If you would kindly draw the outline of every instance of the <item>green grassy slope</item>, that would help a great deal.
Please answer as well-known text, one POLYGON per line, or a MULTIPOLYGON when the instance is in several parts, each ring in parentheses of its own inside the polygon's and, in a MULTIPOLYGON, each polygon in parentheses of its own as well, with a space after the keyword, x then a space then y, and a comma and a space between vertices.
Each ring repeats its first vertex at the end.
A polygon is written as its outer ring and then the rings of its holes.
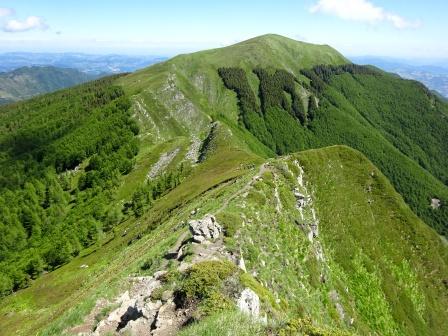
POLYGON ((335 276, 341 279, 341 283, 349 286, 349 292, 354 298, 354 305, 361 323, 374 328, 382 334, 420 335, 425 334, 444 334, 448 328, 444 317, 448 298, 444 281, 447 275, 448 249, 438 235, 415 216, 382 173, 359 153, 344 147, 332 147, 322 150, 315 150, 301 153, 297 157, 302 164, 309 182, 315 189, 316 206, 321 225, 323 244, 337 265, 334 269, 335 276), (375 288, 368 285, 378 285, 378 299, 383 300, 385 311, 381 312, 382 302, 373 303, 375 288), (334 198, 335 194, 344 196, 334 198))
MULTIPOLYGON (((228 47, 198 52, 191 54, 180 55, 168 61, 137 72, 124 78, 120 82, 130 95, 136 95, 146 101, 151 99, 146 95, 151 94, 178 122, 184 121, 179 112, 187 112, 189 117, 182 125, 196 132, 208 119, 204 114, 216 119, 221 115, 231 121, 236 121, 238 114, 237 106, 232 96, 223 86, 217 71, 220 67, 238 66, 249 70, 258 66, 274 68, 283 68, 298 74, 300 69, 311 67, 318 64, 342 64, 348 61, 335 50, 327 46, 320 46, 296 41, 276 35, 264 35, 254 39, 242 42, 228 47), (182 106, 184 110, 175 111, 182 106), (166 106, 168 100, 170 100, 170 106, 166 106), (178 95, 179 91, 183 92, 182 96, 178 95)), ((258 84, 254 74, 250 79, 254 87, 258 84)))
POLYGON ((294 321, 310 317, 314 324, 323 328, 340 328, 361 335, 376 333, 383 335, 443 335, 448 329, 444 316, 448 298, 444 281, 448 273, 448 250, 437 234, 413 214, 380 171, 360 153, 344 146, 336 146, 307 151, 269 162, 269 168, 254 185, 247 195, 243 194, 233 199, 220 215, 227 226, 234 217, 235 235, 227 240, 227 245, 235 251, 241 250, 249 273, 256 274, 256 279, 273 294, 275 301, 261 294, 264 308, 276 318, 279 330, 292 328, 294 321), (293 190, 311 196, 311 203, 298 212, 293 190), (312 241, 307 238, 309 226, 317 220, 319 229, 312 241))
POLYGON ((74 69, 60 68, 49 66, 34 66, 32 67, 24 67, 5 73, 0 73, 0 104, 5 103, 9 103, 30 98, 37 95, 46 93, 72 86, 95 79, 95 76, 89 75, 74 69))

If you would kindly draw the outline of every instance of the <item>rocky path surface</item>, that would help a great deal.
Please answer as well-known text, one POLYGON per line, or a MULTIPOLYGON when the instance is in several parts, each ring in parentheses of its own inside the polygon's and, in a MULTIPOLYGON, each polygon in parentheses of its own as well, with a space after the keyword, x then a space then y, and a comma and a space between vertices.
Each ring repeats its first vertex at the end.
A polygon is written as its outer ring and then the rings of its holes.
MULTIPOLYGON (((175 302, 174 292, 165 291, 154 300, 153 294, 156 290, 160 291, 169 261, 175 262, 178 272, 186 272, 192 265, 209 260, 228 260, 237 265, 242 264, 238 257, 226 251, 223 241, 223 230, 221 226, 213 215, 209 214, 200 219, 193 219, 189 221, 189 231, 185 230, 166 254, 158 271, 150 276, 129 277, 127 280, 129 289, 111 301, 100 299, 81 325, 72 328, 67 332, 80 336, 132 335, 145 336, 164 336, 175 335, 180 328, 185 325, 191 317, 193 312, 192 308, 178 307, 175 302), (190 257, 185 258, 187 249, 190 257)), ((235 303, 240 310, 248 314, 255 316, 259 314, 259 298, 251 289, 245 288, 235 303)), ((218 211, 222 210, 229 204, 230 200, 248 191, 254 182, 268 169, 267 165, 262 165, 255 176, 241 189, 225 201, 218 211)))
POLYGON ((188 320, 191 316, 191 309, 177 307, 173 293, 168 291, 162 293, 161 298, 153 299, 152 294, 162 286, 163 278, 167 273, 166 269, 169 260, 178 261, 177 269, 182 272, 192 265, 201 261, 208 260, 230 258, 225 249, 221 238, 222 229, 213 215, 206 215, 203 219, 190 221, 190 232, 186 231, 181 234, 176 242, 166 255, 160 267, 161 270, 150 276, 131 277, 127 279, 130 288, 110 302, 100 299, 81 325, 70 329, 68 333, 86 336, 121 335, 156 336, 165 336, 174 335, 188 320), (183 261, 184 251, 187 247, 192 244, 193 257, 190 262, 183 261), (101 311, 108 307, 114 308, 98 321, 101 311))
POLYGON ((226 208, 227 208, 230 202, 237 197, 246 193, 247 193, 252 186, 253 183, 260 179, 263 174, 267 171, 270 170, 269 165, 268 163, 265 163, 261 165, 257 173, 248 181, 244 187, 239 190, 224 201, 220 208, 215 212, 217 213, 221 212, 226 208))

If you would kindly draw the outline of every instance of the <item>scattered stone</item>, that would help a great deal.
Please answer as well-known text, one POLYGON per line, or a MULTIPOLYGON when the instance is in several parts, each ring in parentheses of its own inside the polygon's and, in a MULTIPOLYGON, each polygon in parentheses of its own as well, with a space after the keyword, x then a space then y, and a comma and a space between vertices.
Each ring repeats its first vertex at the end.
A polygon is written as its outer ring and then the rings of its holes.
POLYGON ((169 290, 167 290, 162 293, 161 301, 164 302, 166 302, 170 300, 173 296, 173 291, 169 290))
POLYGON ((240 258, 238 263, 238 267, 245 272, 247 272, 244 259, 241 253, 241 258, 240 258))
POLYGON ((249 288, 245 288, 242 292, 237 302, 238 307, 242 312, 250 315, 251 316, 258 318, 260 309, 260 301, 258 296, 254 291, 249 288))
POLYGON ((199 220, 189 220, 189 229, 193 236, 193 241, 200 244, 205 242, 206 240, 210 240, 214 241, 219 237, 222 231, 222 227, 218 223, 213 215, 206 215, 203 219, 199 220))
MULTIPOLYGON (((97 323, 94 317, 98 314, 97 310, 92 317, 92 322, 77 329, 91 336, 118 335, 162 336, 175 335, 184 324, 191 318, 195 307, 180 307, 176 306, 173 290, 163 290, 160 298, 151 295, 154 290, 162 286, 164 276, 169 272, 165 270, 155 272, 152 276, 129 276, 129 289, 109 304, 114 304, 114 310, 97 323)), ((239 264, 241 268, 245 270, 244 258, 238 260, 236 256, 232 259, 232 255, 228 253, 222 243, 222 239, 218 239, 222 233, 222 228, 217 222, 214 216, 208 214, 200 220, 189 220, 190 231, 193 235, 193 240, 202 244, 192 245, 193 257, 187 264, 182 259, 186 246, 191 242, 187 237, 188 232, 185 232, 165 256, 180 261, 176 270, 183 272, 196 263, 207 260, 221 260, 225 258, 239 264)), ((246 289, 241 295, 239 302, 241 310, 258 317, 260 308, 259 298, 252 290, 246 289)))
POLYGON ((168 273, 166 270, 160 270, 162 271, 158 271, 154 273, 154 277, 155 279, 159 279, 168 273))
POLYGON ((431 206, 433 209, 437 209, 440 208, 441 204, 441 200, 436 198, 432 198, 431 201, 431 206))

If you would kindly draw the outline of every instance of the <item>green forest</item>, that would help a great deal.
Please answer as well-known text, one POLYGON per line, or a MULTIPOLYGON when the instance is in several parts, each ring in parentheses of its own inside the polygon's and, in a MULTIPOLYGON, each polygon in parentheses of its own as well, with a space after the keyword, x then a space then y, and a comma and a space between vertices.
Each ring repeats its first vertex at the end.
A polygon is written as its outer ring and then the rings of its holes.
POLYGON ((218 72, 227 88, 236 92, 240 109, 240 119, 243 125, 263 143, 280 155, 291 152, 291 149, 305 149, 301 140, 295 136, 303 131, 303 127, 313 120, 316 109, 315 98, 311 95, 306 103, 310 106, 307 112, 304 103, 298 92, 298 81, 293 75, 284 70, 276 70, 271 74, 267 69, 257 68, 253 70, 259 80, 259 92, 258 99, 252 90, 243 69, 237 68, 220 68, 218 72))
POLYGON ((129 173, 133 166, 133 159, 138 151, 138 127, 129 112, 130 102, 120 87, 112 85, 117 76, 113 76, 49 95, 45 95, 28 101, 0 108, 0 295, 28 286, 30 280, 67 262, 84 248, 95 243, 104 232, 109 230, 121 219, 121 209, 108 208, 120 176, 129 173))
POLYGON ((283 70, 253 69, 259 80, 258 92, 254 93, 244 70, 240 68, 220 68, 218 72, 225 86, 237 94, 241 124, 267 146, 280 155, 307 149, 339 144, 345 144, 361 151, 383 171, 415 212, 442 235, 448 235, 448 208, 443 206, 434 210, 430 205, 432 198, 438 198, 442 204, 448 204, 448 170, 448 147, 446 131, 448 127, 448 105, 419 82, 401 79, 397 76, 385 73, 373 67, 350 64, 338 65, 319 65, 309 69, 302 69, 300 78, 283 70), (308 91, 308 95, 299 95, 300 89, 308 91))

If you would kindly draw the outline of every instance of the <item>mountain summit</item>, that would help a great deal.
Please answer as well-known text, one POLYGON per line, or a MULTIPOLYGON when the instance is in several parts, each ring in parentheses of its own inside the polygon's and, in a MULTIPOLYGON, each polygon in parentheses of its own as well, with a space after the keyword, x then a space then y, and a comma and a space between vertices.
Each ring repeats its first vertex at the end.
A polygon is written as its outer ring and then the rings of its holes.
POLYGON ((6 107, 0 107, 0 240, 0 292, 2 296, 0 329, 7 334, 168 335, 269 335, 446 335, 448 324, 446 317, 448 266, 448 187, 447 162, 448 104, 417 82, 405 80, 371 67, 352 64, 331 47, 298 42, 278 35, 265 35, 227 47, 179 56, 128 75, 111 77, 6 107))

